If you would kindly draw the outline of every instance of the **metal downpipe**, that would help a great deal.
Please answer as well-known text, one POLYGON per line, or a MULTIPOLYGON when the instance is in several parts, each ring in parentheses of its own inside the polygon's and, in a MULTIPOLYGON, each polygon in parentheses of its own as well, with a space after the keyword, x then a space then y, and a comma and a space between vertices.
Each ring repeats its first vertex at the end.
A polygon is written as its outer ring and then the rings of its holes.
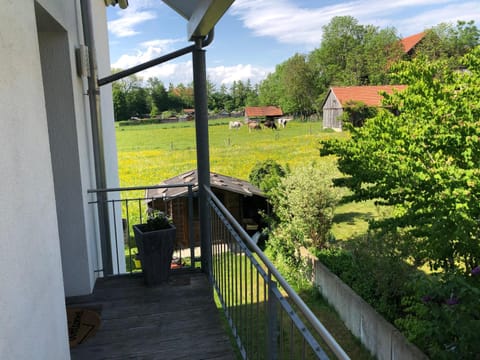
MULTIPOLYGON (((92 141, 95 169, 96 187, 101 189, 107 188, 103 136, 103 131, 101 118, 100 99, 100 94, 97 82, 98 75, 97 68, 95 44, 93 31, 92 10, 89 0, 81 0, 82 24, 85 43, 89 50, 89 65, 90 75, 88 78, 88 93, 92 133, 92 141)), ((107 196, 106 193, 99 193, 97 198, 98 202, 98 213, 100 237, 102 254, 103 276, 113 274, 112 251, 110 237, 110 228, 108 212, 107 196)))

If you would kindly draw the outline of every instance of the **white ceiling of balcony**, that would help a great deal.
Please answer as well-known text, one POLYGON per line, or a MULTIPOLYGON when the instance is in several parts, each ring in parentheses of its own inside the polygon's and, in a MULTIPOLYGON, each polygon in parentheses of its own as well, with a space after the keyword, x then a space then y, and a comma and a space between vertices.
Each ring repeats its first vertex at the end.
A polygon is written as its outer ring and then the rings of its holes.
POLYGON ((234 1, 235 0, 162 0, 169 6, 188 21, 187 28, 187 36, 190 41, 193 37, 206 36, 213 28, 234 1))

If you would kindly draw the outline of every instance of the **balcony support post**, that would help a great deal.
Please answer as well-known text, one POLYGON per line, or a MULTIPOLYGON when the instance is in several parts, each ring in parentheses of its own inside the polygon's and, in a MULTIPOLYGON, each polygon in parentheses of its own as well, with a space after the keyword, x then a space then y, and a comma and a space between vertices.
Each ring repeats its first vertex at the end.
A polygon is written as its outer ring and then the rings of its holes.
POLYGON ((197 37, 195 40, 195 48, 192 53, 194 88, 196 141, 197 147, 197 167, 199 191, 199 208, 202 264, 202 271, 210 275, 211 269, 211 239, 210 216, 208 202, 209 195, 206 189, 210 189, 210 171, 209 148, 208 117, 208 105, 207 86, 206 67, 205 50, 202 49, 203 43, 203 37, 197 37))

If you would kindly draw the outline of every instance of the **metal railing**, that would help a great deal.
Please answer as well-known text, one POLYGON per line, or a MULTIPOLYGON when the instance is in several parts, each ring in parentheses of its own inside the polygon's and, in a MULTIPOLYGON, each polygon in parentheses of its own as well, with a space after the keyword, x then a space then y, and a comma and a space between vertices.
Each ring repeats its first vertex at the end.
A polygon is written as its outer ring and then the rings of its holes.
MULTIPOLYGON (((188 247, 181 246, 177 241, 174 248, 174 255, 181 263, 185 262, 188 268, 195 269, 195 263, 200 261, 196 256, 202 256, 195 249, 193 218, 193 184, 181 184, 177 185, 161 185, 87 190, 92 198, 88 204, 97 204, 103 200, 107 205, 110 224, 111 253, 102 255, 102 259, 97 259, 97 267, 95 271, 102 276, 124 274, 129 274, 141 272, 141 268, 136 257, 137 251, 132 228, 136 224, 146 223, 148 205, 149 201, 170 200, 153 196, 149 197, 146 196, 148 190, 171 188, 186 188, 188 222, 183 231, 188 231, 188 247), (105 256, 110 258, 113 268, 113 274, 109 274, 104 270, 105 256)), ((159 209, 172 216, 171 209, 159 209)), ((174 225, 177 219, 173 218, 174 225)))
POLYGON ((329 359, 320 343, 325 344, 337 359, 349 359, 349 357, 294 290, 290 286, 242 227, 210 190, 206 189, 210 197, 209 201, 211 221, 211 257, 212 261, 211 272, 211 281, 221 304, 243 359, 329 359))

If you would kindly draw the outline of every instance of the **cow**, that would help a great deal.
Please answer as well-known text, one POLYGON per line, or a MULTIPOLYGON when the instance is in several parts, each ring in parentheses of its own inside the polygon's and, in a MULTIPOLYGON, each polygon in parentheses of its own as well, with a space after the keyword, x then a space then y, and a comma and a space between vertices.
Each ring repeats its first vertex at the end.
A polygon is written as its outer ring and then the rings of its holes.
POLYGON ((229 124, 229 129, 239 129, 242 125, 243 124, 239 121, 230 121, 229 124))
POLYGON ((255 121, 248 121, 247 124, 249 131, 250 133, 251 131, 252 130, 260 130, 261 128, 260 124, 255 121))
POLYGON ((283 118, 278 118, 277 121, 278 125, 282 127, 283 128, 285 128, 287 124, 287 122, 292 120, 292 118, 282 117, 283 118))
POLYGON ((274 120, 267 120, 264 122, 264 126, 273 130, 276 130, 277 128, 276 124, 275 124, 274 120))

